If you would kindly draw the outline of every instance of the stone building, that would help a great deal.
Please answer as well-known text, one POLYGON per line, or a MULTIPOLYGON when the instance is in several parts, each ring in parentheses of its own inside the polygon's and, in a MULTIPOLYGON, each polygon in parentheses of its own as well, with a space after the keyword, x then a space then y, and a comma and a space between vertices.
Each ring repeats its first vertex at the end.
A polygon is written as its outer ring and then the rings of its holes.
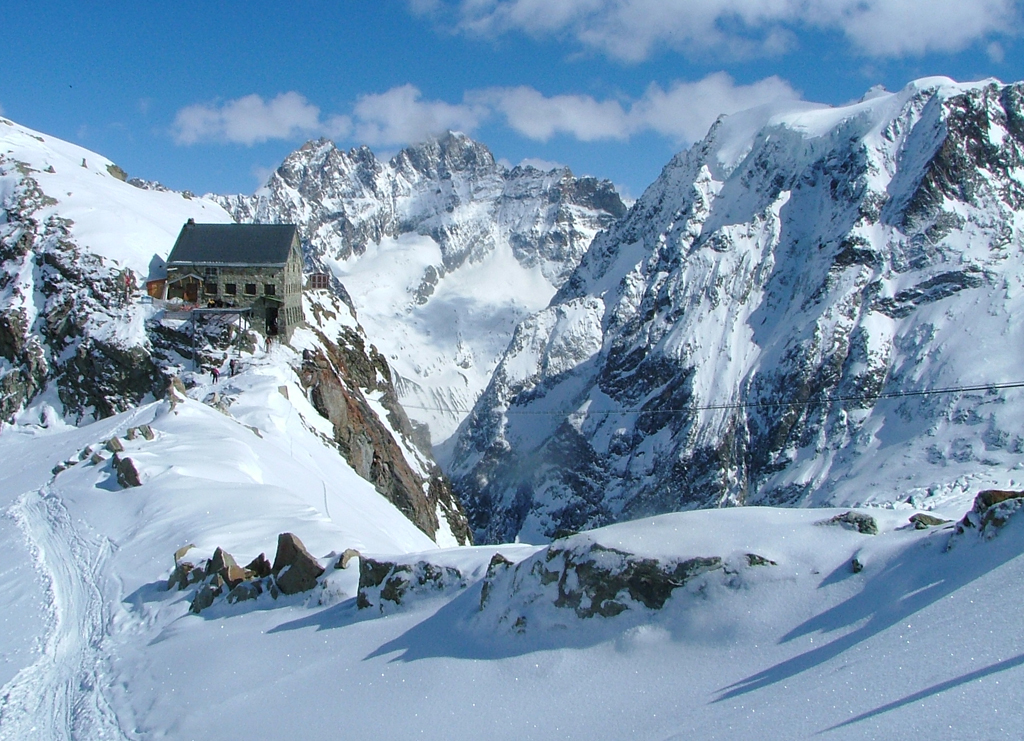
POLYGON ((179 299, 200 308, 250 309, 252 327, 268 336, 280 336, 287 340, 296 326, 301 324, 302 261, 301 248, 295 224, 197 224, 191 219, 183 226, 167 261, 166 299, 179 299))

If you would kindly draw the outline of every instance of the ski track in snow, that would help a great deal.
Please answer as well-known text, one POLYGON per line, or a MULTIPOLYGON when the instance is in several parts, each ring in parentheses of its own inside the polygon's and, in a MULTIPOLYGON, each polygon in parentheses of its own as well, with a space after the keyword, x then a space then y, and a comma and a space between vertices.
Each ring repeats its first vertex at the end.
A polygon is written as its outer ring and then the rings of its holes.
POLYGON ((49 486, 23 494, 7 513, 24 531, 42 578, 46 583, 48 617, 39 659, 24 669, 0 690, 0 741, 26 741, 30 739, 127 739, 103 691, 105 670, 103 644, 109 636, 111 601, 105 599, 98 579, 114 547, 108 539, 88 537, 76 528, 57 490, 49 486))

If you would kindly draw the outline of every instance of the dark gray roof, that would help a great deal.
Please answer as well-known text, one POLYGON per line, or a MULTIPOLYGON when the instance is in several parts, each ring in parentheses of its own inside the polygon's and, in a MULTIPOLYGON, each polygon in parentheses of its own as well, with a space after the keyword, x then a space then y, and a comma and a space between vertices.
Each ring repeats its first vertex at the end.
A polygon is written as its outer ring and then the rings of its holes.
POLYGON ((197 224, 190 221, 184 225, 168 258, 168 265, 181 264, 279 265, 283 265, 287 260, 292 241, 296 232, 296 226, 292 224, 197 224))

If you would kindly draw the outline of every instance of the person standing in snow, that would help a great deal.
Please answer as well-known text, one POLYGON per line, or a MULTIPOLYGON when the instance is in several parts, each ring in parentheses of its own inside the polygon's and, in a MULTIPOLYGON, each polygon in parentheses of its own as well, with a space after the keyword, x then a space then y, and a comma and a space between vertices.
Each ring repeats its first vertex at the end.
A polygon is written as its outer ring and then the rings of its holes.
POLYGON ((219 380, 220 371, 215 365, 211 370, 212 380, 215 385, 219 380))

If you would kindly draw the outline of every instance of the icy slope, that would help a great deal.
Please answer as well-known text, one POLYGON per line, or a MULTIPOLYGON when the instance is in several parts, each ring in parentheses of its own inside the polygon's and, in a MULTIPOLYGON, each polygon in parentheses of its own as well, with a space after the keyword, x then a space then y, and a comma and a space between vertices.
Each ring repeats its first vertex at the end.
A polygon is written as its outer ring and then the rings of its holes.
POLYGON ((402 151, 387 162, 381 162, 365 147, 344 152, 327 140, 310 142, 287 158, 263 189, 253 196, 216 197, 240 221, 299 223, 308 263, 330 271, 341 281, 356 306, 360 320, 400 377, 399 392, 412 418, 428 424, 436 445, 448 438, 483 389, 518 320, 543 307, 574 268, 596 232, 623 214, 626 210, 610 182, 576 177, 566 168, 543 172, 531 167, 508 169, 496 162, 486 147, 456 132, 402 151))
POLYGON ((620 224, 601 234, 549 307, 520 324, 484 395, 459 432, 449 472, 467 503, 478 538, 500 542, 521 533, 527 540, 656 512, 744 503, 813 505, 913 500, 930 507, 963 490, 1004 484, 1024 453, 1023 392, 1013 389, 922 394, 934 390, 1022 381, 1024 239, 1024 111, 1020 87, 988 82, 964 85, 933 77, 846 107, 761 108, 720 120, 703 141, 674 158, 620 224))

